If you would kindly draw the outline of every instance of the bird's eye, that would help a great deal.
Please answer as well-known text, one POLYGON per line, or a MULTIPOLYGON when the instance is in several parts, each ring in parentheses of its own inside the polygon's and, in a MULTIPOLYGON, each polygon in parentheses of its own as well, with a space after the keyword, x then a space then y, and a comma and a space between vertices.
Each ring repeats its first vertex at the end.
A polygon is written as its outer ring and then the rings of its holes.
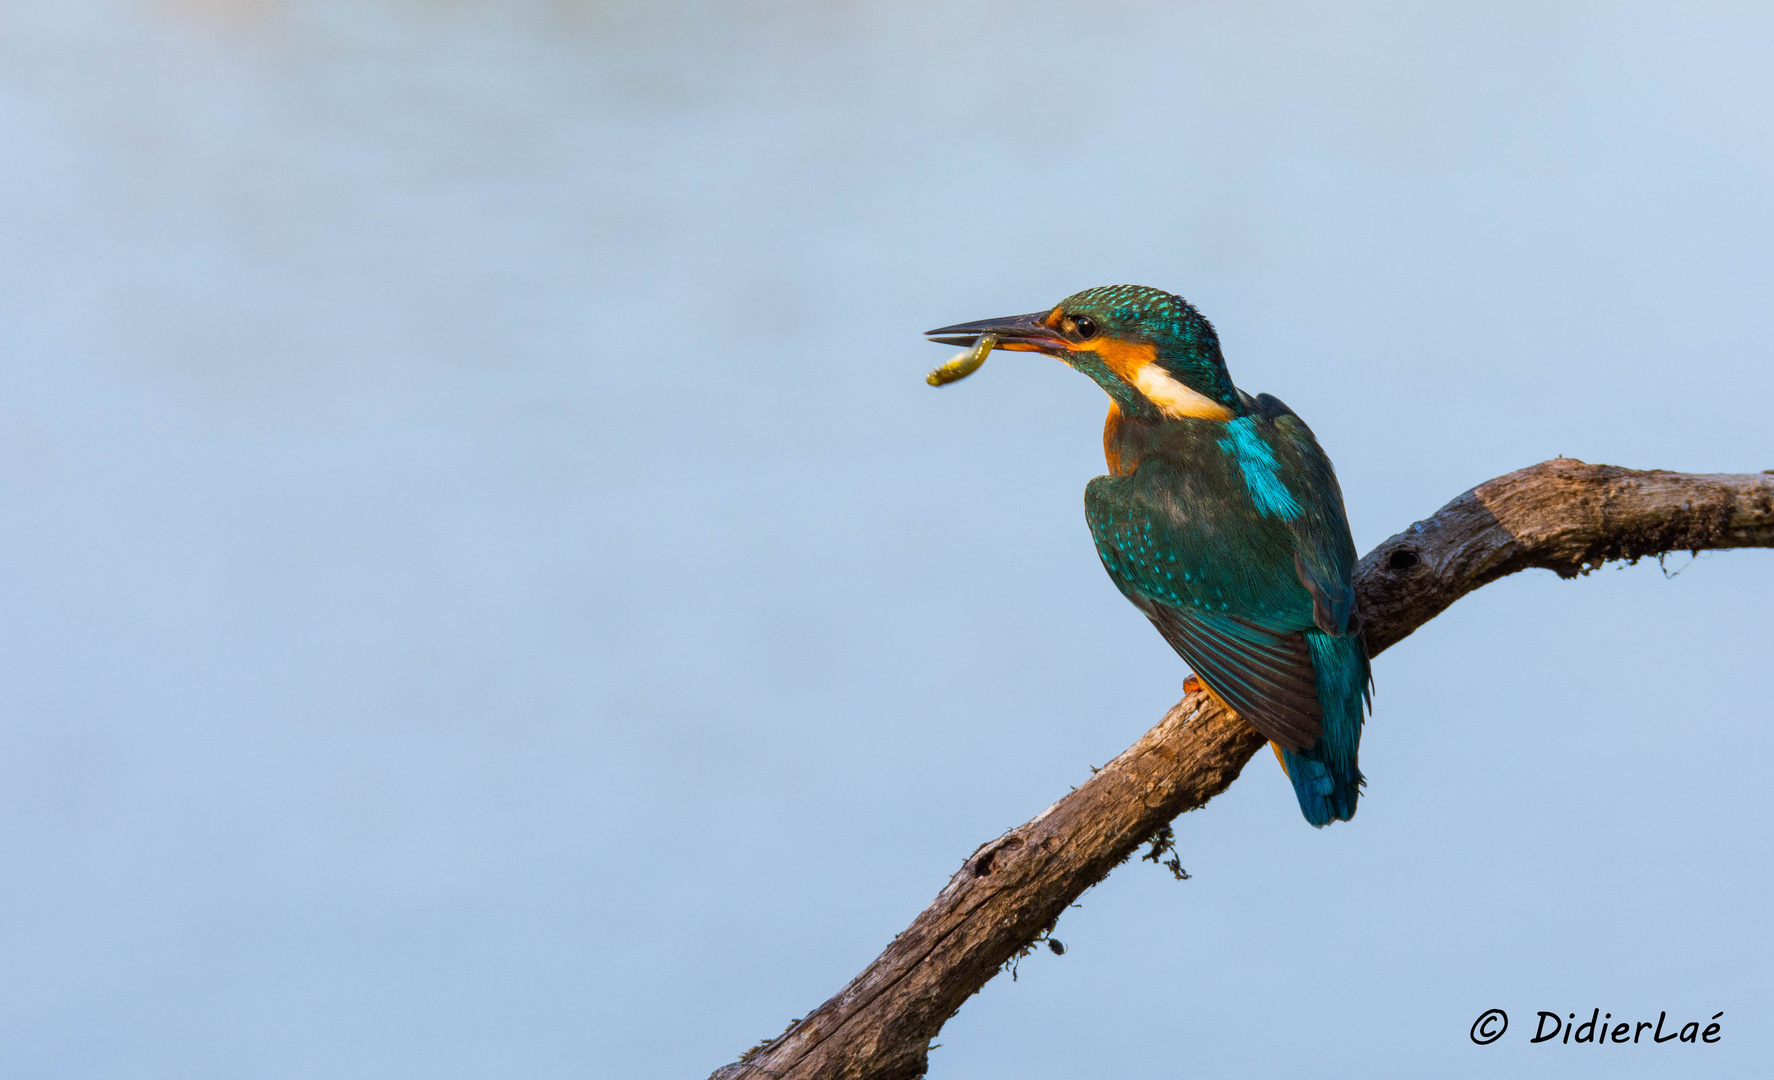
POLYGON ((1098 328, 1094 321, 1087 316, 1074 316, 1073 323, 1073 329, 1079 339, 1088 339, 1096 335, 1098 328))

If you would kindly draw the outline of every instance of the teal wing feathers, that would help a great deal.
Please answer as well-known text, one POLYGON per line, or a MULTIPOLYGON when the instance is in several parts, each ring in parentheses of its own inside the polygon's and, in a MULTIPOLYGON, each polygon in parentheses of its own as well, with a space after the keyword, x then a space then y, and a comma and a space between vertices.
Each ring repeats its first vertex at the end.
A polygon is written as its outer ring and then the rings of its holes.
POLYGON ((1131 477, 1099 477, 1086 488, 1086 514, 1099 554, 1112 580, 1207 684, 1258 730, 1284 747, 1309 748, 1319 737, 1321 715, 1310 654, 1301 631, 1311 625, 1312 597, 1292 573, 1286 529, 1239 530, 1197 499, 1175 497, 1178 487, 1188 488, 1190 478, 1149 462, 1131 477), (1261 573, 1260 561, 1239 550, 1267 539, 1284 573, 1261 573))
POLYGON ((1274 396, 1263 394, 1254 399, 1258 414, 1268 422, 1268 443, 1274 448, 1300 510, 1287 520, 1294 538, 1294 574, 1313 597, 1313 625, 1333 637, 1360 629, 1351 577, 1357 561, 1339 485, 1330 462, 1305 422, 1274 396))

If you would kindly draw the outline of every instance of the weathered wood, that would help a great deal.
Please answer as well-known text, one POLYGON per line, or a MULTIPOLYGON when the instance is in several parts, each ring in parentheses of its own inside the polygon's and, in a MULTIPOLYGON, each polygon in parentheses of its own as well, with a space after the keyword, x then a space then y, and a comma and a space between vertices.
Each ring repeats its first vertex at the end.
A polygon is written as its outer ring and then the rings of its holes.
POLYGON ((1491 480, 1454 499, 1431 517, 1382 542, 1359 563, 1355 577, 1370 653, 1375 655, 1413 632, 1465 594, 1499 578, 1530 568, 1549 569, 1568 579, 1615 560, 1635 561, 1672 552, 1774 546, 1774 471, 1757 474, 1699 474, 1633 470, 1559 458, 1491 480))
MULTIPOLYGON (((1071 903, 1180 813, 1203 805, 1230 785, 1265 739, 1205 695, 1193 692, 1172 708, 1159 724, 1079 787, 1027 823, 979 847, 926 909, 848 986, 781 1035, 713 1074, 712 1080, 910 1080, 925 1074, 928 1043, 968 998, 1048 928, 1071 903)), ((1706 475, 1630 470, 1560 458, 1483 483, 1375 548, 1358 566, 1355 580, 1370 653, 1379 654, 1475 588, 1525 568, 1546 568, 1571 578, 1612 560, 1735 547, 1774 547, 1774 474, 1706 475)))

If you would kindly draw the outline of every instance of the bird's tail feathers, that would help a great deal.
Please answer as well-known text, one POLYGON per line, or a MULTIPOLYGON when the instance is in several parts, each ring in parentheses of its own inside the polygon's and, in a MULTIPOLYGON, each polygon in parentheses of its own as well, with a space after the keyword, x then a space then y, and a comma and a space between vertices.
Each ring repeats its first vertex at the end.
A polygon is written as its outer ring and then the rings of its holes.
POLYGON ((1354 816, 1364 779, 1358 767, 1358 747, 1372 678, 1364 643, 1359 633, 1334 636, 1317 631, 1306 631, 1306 641, 1312 657, 1320 703, 1323 708, 1323 730, 1315 745, 1302 751, 1281 750, 1282 763, 1295 790, 1304 817, 1317 828, 1335 821, 1348 821, 1354 816))
POLYGON ((1345 770, 1333 770, 1332 766, 1312 755, 1322 747, 1322 739, 1320 745, 1306 752, 1280 751, 1284 769, 1292 783, 1303 815, 1314 827, 1322 827, 1336 821, 1349 821, 1355 815, 1360 789, 1366 783, 1358 769, 1351 766, 1345 770))

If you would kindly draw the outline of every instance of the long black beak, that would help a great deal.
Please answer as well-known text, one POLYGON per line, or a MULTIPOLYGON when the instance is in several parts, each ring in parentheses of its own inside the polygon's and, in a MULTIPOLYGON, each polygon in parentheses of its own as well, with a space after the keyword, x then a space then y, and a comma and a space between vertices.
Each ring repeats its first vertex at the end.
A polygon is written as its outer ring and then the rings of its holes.
POLYGON ((1000 340, 999 348, 1028 351, 1046 351, 1064 347, 1064 341, 1042 321, 1049 316, 1048 310, 1028 314, 957 324, 926 332, 926 337, 933 342, 954 346, 972 346, 984 334, 995 334, 1000 340))

